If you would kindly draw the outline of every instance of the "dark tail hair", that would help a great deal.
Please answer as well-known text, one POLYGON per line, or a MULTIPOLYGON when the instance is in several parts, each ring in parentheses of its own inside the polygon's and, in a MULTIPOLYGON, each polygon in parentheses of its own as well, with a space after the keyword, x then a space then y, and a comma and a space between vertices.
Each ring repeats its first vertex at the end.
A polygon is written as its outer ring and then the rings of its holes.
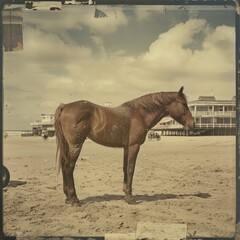
POLYGON ((69 147, 66 139, 63 133, 62 128, 61 122, 60 120, 62 111, 66 105, 65 104, 61 104, 56 110, 55 115, 55 120, 54 125, 55 129, 56 141, 57 145, 56 156, 56 160, 55 165, 57 172, 58 175, 60 171, 60 159, 65 160, 67 160, 68 150, 69 152, 69 147))

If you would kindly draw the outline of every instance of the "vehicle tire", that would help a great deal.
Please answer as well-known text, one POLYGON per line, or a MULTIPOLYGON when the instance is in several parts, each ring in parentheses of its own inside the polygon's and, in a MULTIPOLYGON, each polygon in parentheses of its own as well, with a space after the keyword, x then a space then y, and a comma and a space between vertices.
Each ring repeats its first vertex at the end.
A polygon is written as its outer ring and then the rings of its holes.
POLYGON ((7 186, 9 184, 10 178, 10 173, 8 169, 4 166, 2 166, 2 184, 3 188, 7 186))
POLYGON ((50 10, 53 11, 58 10, 56 11, 62 10, 60 8, 56 7, 51 7, 50 10))

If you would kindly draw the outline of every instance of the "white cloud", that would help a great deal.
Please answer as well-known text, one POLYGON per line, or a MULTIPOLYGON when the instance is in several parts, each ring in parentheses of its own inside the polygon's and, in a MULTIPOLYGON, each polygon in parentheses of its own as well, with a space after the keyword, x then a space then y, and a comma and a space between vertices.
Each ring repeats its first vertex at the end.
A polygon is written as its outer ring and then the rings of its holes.
POLYGON ((145 21, 151 18, 152 14, 152 11, 154 10, 147 10, 144 8, 143 10, 142 6, 135 6, 135 12, 136 20, 142 22, 140 21, 145 21))
POLYGON ((33 17, 32 11, 25 11, 24 16, 25 21, 32 25, 35 25, 42 30, 55 33, 61 31, 72 30, 74 29, 79 31, 84 27, 88 27, 94 31, 103 33, 107 34, 115 32, 118 28, 127 24, 128 22, 127 18, 121 8, 115 8, 111 7, 99 6, 98 9, 102 11, 108 16, 104 18, 94 18, 95 6, 77 6, 73 8, 69 12, 68 6, 63 6, 62 11, 57 12, 50 14, 46 12, 35 13, 33 17))
MULTIPOLYGON (((115 105, 150 92, 163 91, 177 91, 183 84, 190 99, 196 98, 200 95, 209 95, 212 88, 217 97, 226 98, 234 94, 234 28, 225 26, 213 28, 204 20, 198 19, 192 19, 176 25, 164 33, 160 34, 150 45, 148 51, 137 56, 131 56, 124 49, 120 47, 117 54, 109 54, 102 35, 92 36, 92 40, 100 51, 100 55, 95 54, 90 48, 67 43, 53 32, 47 32, 42 29, 37 29, 27 26, 24 31, 24 51, 13 55, 6 54, 4 62, 5 71, 5 101, 11 108, 11 112, 19 121, 19 126, 27 125, 22 116, 28 116, 31 110, 30 121, 34 120, 42 113, 52 112, 61 102, 69 102, 82 99, 86 99, 101 104, 108 101, 115 105), (202 47, 198 48, 191 47, 197 39, 202 47)), ((95 23, 98 19, 87 22, 87 16, 81 16, 78 23, 100 32, 107 33, 116 31, 121 24, 127 24, 127 20, 122 11, 116 16, 122 18, 118 26, 114 25, 115 18, 108 22, 106 17, 101 24, 95 23)), ((5 115, 6 120, 10 120, 10 113, 5 115)), ((8 124, 13 125, 15 121, 11 120, 8 124)))
POLYGON ((134 6, 128 6, 129 9, 134 9, 135 17, 136 20, 140 22, 144 22, 150 19, 154 13, 157 13, 159 15, 162 13, 166 14, 166 6, 156 5, 154 7, 145 5, 138 5, 134 6))
POLYGON ((99 49, 101 56, 102 57, 104 58, 108 56, 107 55, 104 45, 103 39, 93 33, 91 37, 92 40, 95 44, 98 49, 99 49))
POLYGON ((66 43, 53 33, 47 33, 42 30, 31 28, 26 28, 24 32, 24 56, 27 60, 31 60, 40 63, 55 61, 62 62, 67 60, 76 61, 77 59, 88 58, 91 54, 91 49, 86 47, 82 47, 75 45, 71 45, 66 43))
POLYGON ((75 85, 73 79, 67 78, 58 78, 56 79, 51 80, 45 85, 45 89, 48 90, 55 90, 57 89, 59 91, 73 91, 75 89, 75 85))
POLYGON ((194 89, 199 82, 201 82, 199 91, 206 92, 206 86, 212 83, 215 89, 220 80, 226 83, 224 84, 229 84, 229 80, 234 86, 234 28, 225 26, 220 26, 215 29, 211 29, 204 20, 191 19, 185 23, 180 23, 168 31, 160 35, 150 46, 148 51, 140 57, 136 59, 132 65, 135 67, 136 75, 140 75, 140 74, 150 81, 156 79, 165 83, 166 85, 171 86, 171 82, 176 86, 184 83, 188 85, 189 91, 194 89), (187 46, 193 43, 197 34, 203 34, 202 48, 197 50, 187 46), (193 80, 196 84, 192 84, 193 80))

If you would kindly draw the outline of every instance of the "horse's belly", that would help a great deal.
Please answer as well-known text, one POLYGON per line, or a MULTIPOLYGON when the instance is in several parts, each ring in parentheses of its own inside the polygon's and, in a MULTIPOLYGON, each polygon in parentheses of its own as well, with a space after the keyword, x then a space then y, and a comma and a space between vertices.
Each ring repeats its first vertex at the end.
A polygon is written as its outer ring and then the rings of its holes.
POLYGON ((125 146, 127 138, 126 133, 124 133, 123 129, 120 128, 114 125, 113 126, 105 128, 99 131, 94 130, 90 131, 89 135, 88 136, 91 140, 97 143, 105 146, 114 147, 121 147, 125 146))

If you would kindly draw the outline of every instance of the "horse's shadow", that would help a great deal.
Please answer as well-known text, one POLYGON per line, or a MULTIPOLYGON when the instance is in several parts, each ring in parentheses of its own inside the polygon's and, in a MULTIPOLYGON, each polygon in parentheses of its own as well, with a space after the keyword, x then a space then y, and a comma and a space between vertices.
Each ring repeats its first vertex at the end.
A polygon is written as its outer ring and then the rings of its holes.
MULTIPOLYGON (((189 197, 208 198, 212 196, 208 193, 204 193, 198 192, 200 193, 188 194, 178 194, 180 195, 174 194, 166 194, 160 193, 162 194, 146 195, 148 194, 140 195, 135 195, 134 197, 137 203, 146 202, 152 202, 161 200, 174 199, 181 199, 189 197)), ((87 202, 105 202, 117 200, 122 200, 124 199, 124 195, 117 195, 105 194, 101 196, 96 196, 88 197, 80 201, 87 202)))

